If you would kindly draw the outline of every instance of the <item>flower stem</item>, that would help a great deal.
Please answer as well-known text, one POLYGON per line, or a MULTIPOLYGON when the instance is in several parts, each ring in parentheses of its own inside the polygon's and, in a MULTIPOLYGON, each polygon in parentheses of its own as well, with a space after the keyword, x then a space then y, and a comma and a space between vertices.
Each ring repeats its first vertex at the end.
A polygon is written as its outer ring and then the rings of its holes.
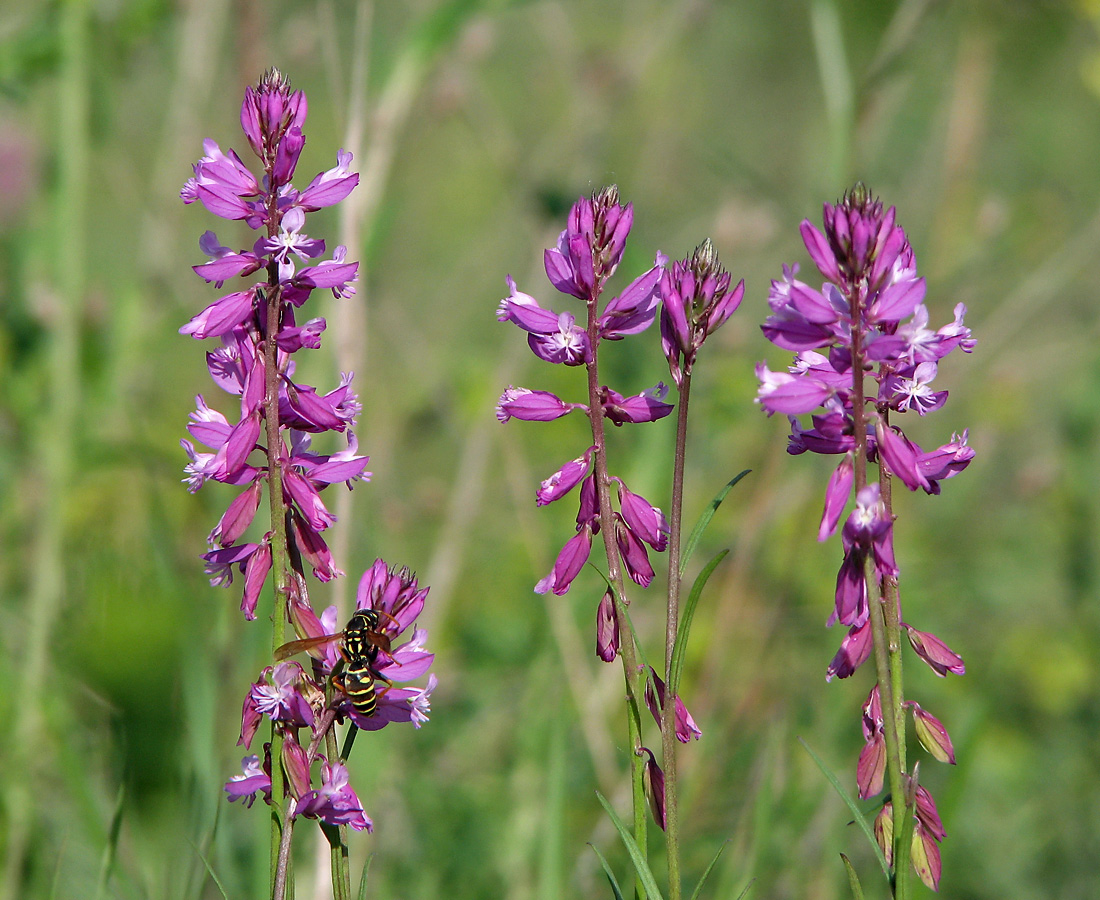
MULTIPOLYGON (((588 333, 592 356, 586 366, 588 379, 589 417, 595 450, 593 455, 594 483, 598 499, 600 522, 608 568, 607 578, 614 587, 616 619, 621 640, 619 651, 622 659, 627 696, 627 721, 630 752, 634 838, 644 861, 647 856, 647 814, 644 781, 645 758, 639 754, 641 747, 641 682, 632 629, 628 625, 623 575, 615 535, 616 524, 613 515, 610 496, 610 481, 606 457, 606 440, 596 350, 599 342, 597 308, 598 286, 588 301, 588 333)), ((640 876, 636 874, 635 894, 639 899, 647 896, 640 876)))
MULTIPOLYGON (((281 290, 278 286, 278 271, 273 263, 268 271, 270 290, 266 298, 266 332, 264 336, 265 376, 264 414, 266 429, 270 518, 271 529, 270 544, 275 595, 272 617, 273 624, 272 653, 284 643, 290 582, 286 521, 287 511, 282 489, 281 436, 279 418, 279 388, 278 356, 275 338, 281 319, 281 290)), ((289 853, 291 826, 287 815, 288 801, 284 799, 285 783, 282 765, 282 735, 272 720, 271 740, 272 780, 271 881, 274 900, 281 900, 285 896, 286 858, 289 853)), ((269 220, 268 234, 273 234, 277 227, 273 210, 269 220)))
MULTIPOLYGON (((909 862, 911 854, 911 830, 904 827, 913 810, 906 772, 906 726, 904 702, 898 579, 889 575, 882 579, 880 589, 887 668, 888 694, 880 690, 884 721, 886 726, 888 761, 893 802, 895 897, 900 900, 909 896, 909 862), (891 750, 889 743, 891 730, 894 736, 895 748, 891 750)), ((889 473, 880 467, 880 496, 885 506, 888 518, 892 519, 892 480, 889 473)), ((876 634, 876 654, 879 639, 876 634)))
MULTIPOLYGON (((904 752, 904 722, 899 723, 901 704, 900 656, 898 642, 897 597, 895 579, 893 592, 883 590, 872 558, 867 557, 864 574, 873 639, 873 648, 887 756, 887 771, 893 803, 894 843, 893 865, 894 875, 893 890, 896 900, 907 896, 905 889, 908 879, 898 877, 898 872, 907 870, 910 850, 899 846, 906 814, 904 752), (893 633, 887 626, 892 617, 894 625, 893 633)), ((854 470, 854 487, 857 495, 867 485, 867 422, 864 387, 864 361, 862 341, 862 289, 856 286, 849 295, 852 340, 851 349, 851 364, 853 376, 853 435, 855 447, 854 470)), ((887 477, 880 466, 880 498, 882 477, 887 477)), ((892 512, 887 502, 887 515, 892 512)))
MULTIPOLYGON (((330 844, 330 866, 334 900, 351 900, 351 891, 347 825, 339 825, 334 828, 330 826, 324 829, 330 844)), ((337 760, 337 743, 334 730, 330 725, 325 732, 326 748, 329 760, 337 760)), ((353 723, 350 728, 356 728, 353 723)))
POLYGON ((683 486, 686 457, 686 443, 691 371, 686 365, 680 386, 670 516, 670 531, 668 549, 668 581, 665 652, 665 700, 661 711, 662 761, 665 780, 665 831, 667 854, 669 900, 680 900, 681 884, 679 851, 676 741, 675 728, 676 697, 673 691, 672 659, 679 625, 679 605, 682 580, 680 570, 683 486))

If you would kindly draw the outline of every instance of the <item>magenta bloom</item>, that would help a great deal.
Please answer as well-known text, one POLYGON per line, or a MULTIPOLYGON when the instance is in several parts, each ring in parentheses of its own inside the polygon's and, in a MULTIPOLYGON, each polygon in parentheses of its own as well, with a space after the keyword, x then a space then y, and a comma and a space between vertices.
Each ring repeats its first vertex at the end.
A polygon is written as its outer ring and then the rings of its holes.
MULTIPOLYGON (((605 284, 619 265, 633 220, 632 206, 620 204, 617 189, 611 187, 590 198, 580 198, 572 208, 555 247, 546 250, 543 263, 550 283, 569 304, 581 299, 588 317, 588 327, 583 327, 574 313, 546 308, 534 296, 520 291, 511 276, 505 277, 510 293, 498 304, 497 321, 510 322, 526 332, 529 346, 540 360, 574 366, 593 364, 600 340, 621 340, 649 328, 656 316, 666 258, 658 253, 653 266, 634 279, 623 292, 599 309, 599 299, 605 284)), ((536 492, 536 504, 543 507, 560 499, 581 485, 576 532, 564 543, 550 572, 534 587, 537 593, 565 594, 590 557, 593 537, 602 528, 593 474, 593 456, 597 448, 593 446, 545 479, 536 492)), ((662 384, 628 397, 603 384, 598 391, 599 406, 566 402, 551 392, 511 387, 501 395, 496 410, 498 420, 554 421, 574 410, 601 416, 616 426, 653 422, 668 415, 674 407, 665 401, 668 386, 662 384)), ((660 510, 619 483, 620 511, 615 513, 615 538, 624 569, 637 584, 648 585, 654 576, 645 545, 662 552, 667 544, 668 527, 660 510)), ((618 645, 613 604, 605 600, 600 606, 596 654, 607 661, 614 658, 618 645)))
POLYGON ((696 249, 692 257, 677 262, 662 274, 659 290, 662 302, 661 325, 662 348, 669 363, 671 374, 678 388, 682 386, 684 374, 691 371, 699 350, 705 339, 724 323, 740 305, 744 294, 744 280, 740 281, 733 290, 729 290, 731 276, 721 268, 712 244, 708 239, 696 249))
POLYGON ((373 822, 364 812, 358 797, 349 784, 347 768, 341 763, 330 764, 326 759, 322 767, 322 787, 304 793, 294 805, 292 814, 319 819, 329 825, 348 825, 357 830, 373 831, 373 822))
MULTIPOLYGON (((335 167, 317 175, 302 192, 292 183, 305 141, 306 99, 274 68, 246 92, 239 119, 249 148, 260 161, 261 174, 255 176, 237 154, 208 139, 180 198, 259 233, 248 247, 233 250, 208 229, 198 242, 207 261, 192 267, 197 275, 220 290, 229 279, 245 280, 192 317, 179 331, 198 339, 217 339, 205 358, 214 385, 230 397, 227 416, 198 397, 187 427, 192 440, 180 441, 188 459, 185 482, 192 493, 212 480, 233 486, 228 506, 209 535, 210 548, 203 558, 212 584, 230 585, 235 574, 243 575, 242 613, 251 620, 273 564, 272 533, 260 533, 248 541, 265 498, 287 525, 284 559, 289 558, 290 586, 279 598, 304 643, 291 642, 275 650, 276 664, 264 668, 243 701, 239 744, 250 746, 264 719, 281 750, 275 763, 285 775, 285 796, 271 798, 271 744, 264 744, 264 757, 245 757, 242 772, 224 785, 229 799, 251 806, 257 794, 284 806, 287 814, 367 831, 373 827, 348 779, 346 765, 315 754, 335 722, 351 718, 360 729, 373 730, 404 720, 419 728, 427 719, 436 678, 429 674, 426 687, 393 687, 427 676, 435 656, 425 648, 426 632, 414 627, 428 592, 407 569, 388 568, 381 559, 360 579, 356 610, 373 610, 345 634, 332 606, 319 618, 311 607, 305 577, 310 570, 321 583, 341 575, 323 535, 336 522, 324 493, 334 484, 353 485, 370 477, 353 428, 362 409, 347 372, 332 390, 319 390, 298 377, 296 353, 319 348, 326 321, 297 312, 319 288, 342 300, 354 294, 359 265, 338 245, 326 259, 326 241, 309 234, 310 214, 345 199, 358 182, 350 153, 339 151, 335 167), (326 434, 326 454, 312 450, 313 435, 326 434), (263 497, 277 472, 282 495, 263 497), (288 657, 304 651, 311 655, 309 669, 288 657), (355 688, 335 670, 354 672, 355 688), (346 689, 355 694, 358 710, 344 693, 346 689), (399 644, 397 639, 411 628, 411 638, 399 644), (374 682, 373 709, 366 690, 374 682)), ((526 412, 517 396, 516 416, 526 412)))
MULTIPOLYGON (((761 328, 769 341, 796 354, 788 371, 772 372, 763 362, 758 365, 758 402, 768 415, 784 414, 790 423, 789 454, 810 452, 842 456, 827 485, 817 538, 825 540, 841 528, 843 552, 828 624, 842 623, 848 630, 827 670, 826 679, 850 677, 874 652, 889 654, 891 673, 897 661, 901 607, 889 488, 893 484, 938 495, 942 482, 964 470, 974 457, 966 432, 928 453, 909 438, 898 424, 908 412, 922 417, 943 409, 949 392, 935 388, 939 361, 956 348, 971 353, 976 343, 963 322, 966 307, 956 304, 953 321, 937 330, 930 328, 925 279, 918 276, 914 252, 892 209, 886 209, 859 183, 836 204, 824 206, 823 230, 804 220, 799 228, 807 251, 824 281, 819 288, 798 280, 798 265, 783 267, 782 278, 772 282, 768 297, 770 313, 761 328), (888 605, 876 628, 885 630, 885 646, 876 646, 871 615, 871 597, 888 605), (879 466, 877 482, 867 475, 867 464, 879 466), (843 517, 854 492, 855 507, 843 517), (798 419, 809 415, 809 427, 798 419)), ((864 744, 855 773, 860 798, 881 793, 888 765, 883 715, 877 684, 863 709, 864 744)), ((918 796, 912 850, 912 864, 925 883, 935 889, 941 876, 938 842, 944 835, 929 795, 918 796)), ((902 708, 910 708, 919 741, 936 761, 955 763, 954 749, 945 726, 916 703, 896 694, 887 716, 892 736, 902 708)), ((914 651, 939 675, 965 672, 964 661, 939 639, 902 622, 914 651)), ((875 820, 876 838, 891 861, 895 838, 889 800, 875 820)), ((666 344, 682 343, 683 323, 670 314, 666 344)), ((896 738, 904 744, 907 730, 901 725, 896 738)))
POLYGON ((238 799, 242 799, 244 806, 251 807, 257 793, 262 791, 266 802, 271 803, 270 757, 269 753, 262 768, 257 755, 246 756, 242 760, 242 774, 231 777, 224 787, 227 793, 229 802, 233 802, 238 799))

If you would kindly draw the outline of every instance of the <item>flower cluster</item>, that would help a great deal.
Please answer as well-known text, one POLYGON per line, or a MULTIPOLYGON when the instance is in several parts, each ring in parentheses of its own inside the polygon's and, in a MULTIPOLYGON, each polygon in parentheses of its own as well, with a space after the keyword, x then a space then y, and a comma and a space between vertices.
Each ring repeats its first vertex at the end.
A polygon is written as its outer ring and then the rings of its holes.
MULTIPOLYGON (((297 314, 315 289, 328 289, 338 298, 352 296, 359 263, 347 262, 342 245, 324 260, 325 242, 305 234, 306 214, 340 202, 357 186, 359 176, 349 170, 351 154, 340 151, 335 167, 318 175, 301 192, 291 184, 304 143, 305 98, 274 68, 245 93, 240 122, 250 147, 260 161, 264 176, 256 178, 234 151, 223 152, 211 139, 180 195, 185 203, 200 202, 209 212, 261 232, 251 248, 233 252, 208 230, 198 243, 210 260, 193 270, 218 288, 229 278, 267 277, 221 297, 179 330, 197 339, 217 338, 221 346, 207 354, 207 366, 216 386, 238 400, 240 413, 236 423, 198 397, 187 430, 207 451, 181 440, 189 459, 186 482, 193 493, 211 479, 240 489, 209 536, 205 564, 213 585, 231 585, 235 570, 243 575, 242 612, 255 620, 258 597, 276 559, 289 560, 288 591, 279 621, 289 616, 316 657, 308 674, 298 662, 282 661, 265 669, 245 699, 240 742, 249 746, 263 717, 274 723, 291 805, 288 813, 361 829, 372 827, 348 781, 343 761, 318 754, 318 746, 335 720, 347 717, 360 729, 375 730, 393 721, 411 721, 417 728, 426 719, 434 675, 425 689, 391 689, 394 681, 407 682, 426 674, 434 656, 423 649, 425 632, 414 629, 411 641, 391 651, 390 642, 415 623, 427 593, 407 570, 389 570, 380 559, 361 579, 356 609, 373 611, 377 627, 365 657, 347 660, 334 606, 318 618, 310 605, 304 574, 307 566, 322 583, 340 575, 323 535, 336 520, 321 497, 328 485, 369 479, 353 428, 361 408, 349 373, 327 394, 296 379, 294 353, 319 347, 326 320, 314 317, 299 325, 297 314), (273 553, 275 527, 254 542, 241 542, 259 508, 266 484, 274 522, 285 523, 285 542, 273 553), (356 662, 356 696, 372 698, 368 714, 348 696, 337 676, 356 662), (313 436, 328 432, 341 435, 342 447, 329 455, 311 450, 313 436), (320 788, 312 788, 310 769, 320 759, 320 788), (298 738, 301 729, 310 728, 311 739, 303 745, 298 738)), ((245 758, 242 774, 225 785, 230 799, 244 798, 249 805, 259 791, 273 802, 269 745, 262 765, 258 755, 245 758)))
POLYGON ((691 257, 673 263, 671 269, 665 271, 660 282, 662 348, 668 361, 671 374, 678 388, 683 388, 684 373, 690 374, 699 350, 706 338, 725 322, 739 306, 743 298, 745 286, 743 279, 730 291, 731 275, 722 269, 709 238, 697 248, 691 257))
MULTIPOLYGON (((544 361, 572 366, 594 365, 600 341, 620 339, 643 332, 655 319, 665 258, 659 255, 654 264, 600 310, 598 304, 605 285, 620 263, 633 219, 632 204, 620 205, 617 188, 612 187, 574 204, 556 246, 545 251, 544 266, 551 284, 561 293, 584 301, 588 325, 579 325, 573 313, 542 308, 535 298, 518 290, 512 277, 506 278, 510 294, 500 302, 497 320, 512 322, 528 333, 528 344, 535 355, 544 361)), ((576 533, 564 544, 551 571, 535 587, 537 593, 565 594, 590 555, 593 537, 602 529, 594 464, 595 444, 543 481, 535 495, 539 507, 560 499, 580 485, 576 533)), ((602 417, 617 426, 655 421, 668 415, 674 407, 665 401, 667 387, 662 384, 628 397, 601 385, 593 403, 568 403, 552 393, 511 386, 499 398, 496 417, 502 422, 515 418, 532 421, 551 421, 579 409, 590 417, 602 417)), ((620 478, 609 476, 607 483, 617 485, 618 510, 613 513, 614 538, 625 570, 635 583, 647 587, 655 575, 645 546, 661 553, 667 546, 668 525, 662 512, 636 493, 631 492, 620 478)), ((599 604, 596 653, 607 662, 613 660, 620 642, 610 594, 599 604)))
MULTIPOLYGON (((425 630, 414 628, 411 640, 386 652, 380 651, 370 667, 373 708, 368 717, 343 692, 326 699, 324 685, 349 663, 340 647, 336 606, 329 607, 319 618, 307 602, 293 601, 290 614, 313 660, 308 674, 298 662, 284 661, 264 669, 258 682, 252 685, 243 705, 239 745, 250 746, 260 723, 265 717, 275 723, 283 737, 282 749, 283 765, 289 776, 287 786, 294 800, 291 814, 317 818, 329 824, 349 824, 358 829, 373 828, 348 782, 342 762, 331 763, 315 750, 333 717, 348 718, 361 730, 377 730, 392 722, 406 721, 418 728, 427 720, 436 679, 433 673, 424 689, 392 687, 394 682, 411 682, 427 673, 435 656, 424 649, 425 630), (310 789, 309 768, 315 756, 323 760, 321 790, 310 789), (300 739, 301 729, 309 729, 310 740, 304 747, 300 739)), ((409 569, 389 569, 381 559, 362 575, 357 591, 355 611, 371 610, 378 614, 378 634, 384 636, 387 645, 412 626, 423 607, 429 589, 420 589, 409 569)), ((243 775, 232 778, 225 787, 231 801, 243 797, 249 806, 259 790, 270 800, 270 760, 265 760, 266 776, 256 755, 243 759, 243 775)))
MULTIPOLYGON (((939 360, 958 347, 968 354, 976 344, 964 322, 965 306, 957 304, 952 322, 935 331, 930 330, 924 279, 917 275, 914 252, 891 207, 888 211, 859 184, 836 205, 825 204, 823 232, 806 220, 800 225, 804 244, 825 281, 819 291, 797 279, 798 266, 784 267, 783 278, 772 282, 768 300, 771 311, 762 328, 767 339, 797 355, 788 372, 772 372, 762 363, 756 368, 760 384, 758 401, 768 414, 787 414, 791 426, 788 453, 838 454, 842 459, 828 482, 818 538, 823 541, 836 532, 852 492, 856 502, 841 530, 844 551, 829 625, 839 622, 849 629, 826 675, 847 678, 870 656, 873 645, 868 603, 868 570, 881 585, 892 584, 900 622, 900 603, 896 595, 897 566, 893 547, 893 517, 878 483, 866 484, 865 463, 878 463, 883 477, 893 476, 908 488, 938 495, 942 482, 965 469, 973 457, 966 432, 934 450, 925 451, 890 420, 908 411, 923 416, 942 407, 949 392, 932 388, 939 360), (812 426, 804 429, 796 416, 810 413, 812 426), (876 388, 867 393, 865 381, 869 375, 876 388)), ((858 768, 860 796, 870 797, 882 788, 883 744, 873 716, 864 715, 867 744, 858 768)), ((939 675, 965 672, 963 661, 940 640, 901 622, 916 653, 939 675)), ((918 735, 935 757, 953 762, 953 755, 942 751, 950 742, 940 724, 912 705, 918 735), (942 739, 933 739, 929 719, 942 731, 942 739)), ((915 836, 943 837, 937 818, 934 827, 918 828, 915 836)), ((924 847, 925 858, 932 859, 932 848, 924 847)))
POLYGON ((304 192, 290 184, 304 141, 302 130, 307 108, 306 98, 273 69, 256 88, 247 88, 240 120, 249 144, 264 166, 265 177, 258 181, 233 150, 224 153, 212 139, 204 141, 205 154, 180 193, 184 203, 200 202, 212 213, 262 231, 250 250, 230 251, 208 230, 198 243, 212 261, 193 267, 198 276, 220 287, 225 280, 265 272, 268 280, 222 296, 179 330, 197 339, 219 338, 222 346, 207 354, 207 365, 216 387, 239 399, 240 417, 235 424, 199 397, 187 430, 211 452, 197 451, 189 440, 180 441, 191 461, 186 468, 188 488, 194 493, 209 479, 243 488, 208 537, 211 549, 204 557, 213 584, 230 585, 235 568, 245 576, 241 611, 253 620, 258 596, 271 565, 270 533, 256 543, 238 543, 259 508, 262 485, 271 478, 268 465, 249 462, 254 450, 265 450, 260 442, 266 418, 264 403, 270 380, 278 391, 278 441, 275 452, 292 540, 319 580, 326 581, 340 574, 321 533, 335 522, 319 493, 330 484, 369 478, 352 427, 361 408, 348 375, 328 394, 294 380, 294 353, 304 348, 317 348, 326 323, 321 317, 297 326, 295 314, 316 288, 328 288, 338 297, 353 295, 358 263, 344 261, 345 247, 337 247, 331 259, 297 269, 296 260, 313 260, 325 253, 325 242, 302 234, 306 214, 342 201, 358 183, 358 174, 348 172, 351 154, 339 153, 337 167, 316 176, 304 192), (346 447, 330 455, 311 452, 311 435, 330 431, 343 434, 346 447), (268 321, 272 308, 278 311, 279 321, 268 321))

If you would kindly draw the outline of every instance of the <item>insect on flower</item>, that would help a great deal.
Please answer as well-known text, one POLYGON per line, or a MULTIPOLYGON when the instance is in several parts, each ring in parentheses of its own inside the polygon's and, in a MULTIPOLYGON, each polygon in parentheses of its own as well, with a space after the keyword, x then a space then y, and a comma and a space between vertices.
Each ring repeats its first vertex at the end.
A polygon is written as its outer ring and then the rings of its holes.
POLYGON ((331 676, 334 686, 346 695, 356 712, 365 717, 370 717, 375 713, 378 699, 393 686, 391 681, 377 671, 376 665, 380 650, 392 659, 390 637, 380 629, 381 615, 393 620, 387 613, 373 609, 363 609, 354 613, 342 632, 291 641, 278 648, 275 654, 275 660, 283 660, 294 654, 312 649, 334 641, 339 641, 341 659, 333 669, 331 676), (380 693, 375 686, 380 681, 387 685, 380 693))

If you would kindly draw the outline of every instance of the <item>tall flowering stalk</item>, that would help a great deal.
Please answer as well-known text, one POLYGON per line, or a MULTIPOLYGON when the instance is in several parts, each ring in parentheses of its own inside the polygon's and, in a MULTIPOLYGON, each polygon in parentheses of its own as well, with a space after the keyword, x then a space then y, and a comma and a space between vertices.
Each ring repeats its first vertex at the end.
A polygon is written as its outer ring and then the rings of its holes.
POLYGON ((688 386, 699 345, 738 307, 744 284, 728 292, 730 277, 721 270, 708 242, 693 257, 665 270, 667 260, 659 253, 654 264, 600 309, 601 297, 622 256, 633 219, 633 206, 620 204, 617 189, 612 186, 573 205, 556 247, 546 250, 544 260, 547 276, 558 292, 585 302, 585 321, 580 325, 573 313, 546 309, 507 278, 510 294, 499 305, 498 320, 512 322, 527 332, 530 349, 543 361, 587 369, 587 403, 570 403, 547 391, 511 387, 501 396, 497 409, 498 420, 552 421, 578 409, 589 418, 592 445, 545 480, 535 494, 539 507, 560 499, 580 486, 576 533, 565 542, 550 572, 535 586, 535 592, 565 594, 589 557, 594 536, 602 534, 609 586, 596 609, 596 654, 607 663, 621 656, 627 691, 628 732, 632 750, 633 836, 622 833, 638 859, 639 896, 654 887, 646 862, 646 783, 654 821, 666 832, 671 898, 680 897, 675 747, 702 734, 679 697, 674 655, 679 625, 680 561, 680 524, 688 386), (601 383, 598 365, 600 343, 640 334, 652 324, 662 301, 662 341, 672 376, 681 391, 671 525, 659 509, 610 473, 605 440, 605 422, 618 426, 655 421, 672 413, 664 383, 628 398, 601 383), (625 575, 644 588, 655 578, 646 547, 658 552, 671 549, 665 663, 661 674, 645 663, 628 618, 625 575), (661 760, 643 743, 641 709, 644 702, 661 729, 661 760))
POLYGON ((626 686, 628 731, 631 749, 634 840, 643 853, 646 845, 645 760, 641 732, 644 687, 633 634, 627 620, 627 599, 624 572, 637 585, 648 586, 655 575, 645 545, 660 553, 667 547, 668 527, 662 512, 610 474, 605 441, 605 422, 618 426, 651 422, 667 416, 674 407, 663 401, 668 389, 663 383, 629 398, 600 383, 598 352, 602 341, 622 339, 645 331, 656 318, 663 257, 600 309, 600 298, 621 260, 633 221, 633 205, 621 205, 616 186, 574 203, 556 246, 544 252, 546 276, 558 291, 585 304, 582 325, 573 313, 542 308, 533 296, 520 292, 509 275, 507 281, 511 294, 500 302, 497 319, 512 322, 528 333, 528 344, 537 357, 547 362, 586 368, 588 403, 568 403, 550 392, 510 386, 501 396, 497 408, 498 420, 550 421, 580 409, 590 420, 591 446, 541 483, 535 498, 539 506, 560 500, 580 485, 576 533, 565 542, 550 572, 534 587, 537 593, 565 594, 589 557, 594 536, 602 534, 609 586, 596 609, 596 654, 607 663, 621 655, 626 686), (618 512, 612 501, 612 488, 617 492, 618 512))
MULTIPOLYGON (((706 239, 691 256, 675 263, 663 273, 659 291, 662 303, 661 320, 661 343, 681 400, 678 409, 670 517, 665 647, 665 681, 678 703, 679 677, 676 653, 677 641, 681 634, 681 595, 683 568, 681 540, 684 472, 686 463, 687 431, 692 371, 700 349, 706 338, 725 322, 740 305, 744 294, 743 279, 730 291, 731 275, 722 269, 711 242, 706 239)), ((665 825, 668 859, 670 900, 679 900, 681 882, 679 864, 676 740, 686 741, 683 729, 677 727, 678 707, 661 702, 662 753, 666 802, 665 825)))
POLYGON ((218 338, 221 345, 207 353, 207 365, 216 386, 240 401, 236 423, 198 398, 187 430, 208 452, 181 441, 189 459, 186 482, 193 493, 211 479, 240 489, 207 539, 211 549, 203 556, 212 584, 229 586, 236 570, 243 578, 241 609, 247 619, 254 620, 261 591, 270 574, 274 589, 272 649, 275 658, 248 691, 243 708, 240 744, 249 747, 263 718, 270 720, 270 738, 261 755, 245 756, 242 773, 225 784, 228 797, 249 806, 261 792, 272 810, 271 893, 278 900, 285 895, 294 821, 301 817, 318 819, 332 846, 334 896, 350 897, 346 827, 371 831, 373 824, 349 783, 346 762, 357 729, 376 730, 394 721, 410 721, 418 728, 427 718, 434 674, 424 689, 392 687, 392 682, 413 680, 427 673, 434 656, 424 649, 425 632, 414 628, 409 642, 392 646, 414 624, 428 593, 407 569, 389 568, 379 559, 360 581, 355 607, 375 623, 370 646, 356 661, 344 648, 335 606, 316 616, 309 598, 307 570, 323 583, 341 575, 322 534, 337 521, 321 498, 327 486, 370 479, 352 427, 361 408, 349 373, 327 394, 295 378, 294 353, 319 347, 326 320, 314 317, 299 325, 297 313, 317 289, 329 289, 338 299, 353 296, 358 263, 346 261, 342 245, 324 260, 325 242, 303 232, 307 214, 342 201, 359 181, 350 170, 351 154, 339 152, 336 167, 316 176, 302 192, 290 183, 305 141, 306 97, 274 68, 244 94, 240 125, 264 172, 258 180, 232 150, 224 152, 211 139, 180 195, 185 203, 199 202, 210 212, 261 232, 251 248, 234 252, 207 230, 198 243, 211 261, 192 267, 201 278, 219 287, 231 277, 253 282, 218 299, 179 330, 197 339, 218 338), (310 670, 280 654, 289 620, 313 657, 310 670), (267 487, 270 528, 256 541, 244 542, 267 487), (328 455, 311 450, 313 434, 342 434, 343 447, 328 455), (333 723, 351 720, 343 750, 337 750, 333 723), (370 685, 373 706, 362 700, 370 685))
POLYGON ((848 631, 827 671, 827 679, 848 677, 873 654, 877 682, 863 708, 864 747, 857 765, 856 780, 860 799, 879 795, 888 777, 890 792, 875 820, 875 835, 892 869, 895 897, 909 896, 909 862, 928 886, 937 889, 941 873, 939 844, 946 835, 932 798, 906 760, 906 712, 911 712, 918 741, 937 760, 955 764, 954 749, 943 723, 902 694, 902 632, 919 657, 940 676, 965 673, 963 660, 934 635, 919 631, 903 620, 893 538, 892 484, 895 478, 911 491, 939 494, 942 482, 964 470, 974 456, 965 433, 928 452, 907 437, 893 420, 910 411, 922 416, 942 408, 948 392, 932 389, 939 360, 958 347, 969 354, 976 343, 963 323, 965 306, 956 305, 954 321, 936 331, 929 330, 924 279, 917 276, 914 253, 892 207, 887 210, 859 183, 837 204, 824 206, 824 232, 805 220, 800 227, 805 246, 825 281, 820 291, 796 279, 798 266, 784 267, 783 279, 772 282, 768 300, 772 313, 761 327, 769 341, 798 355, 788 372, 772 372, 760 363, 758 401, 768 413, 787 414, 792 428, 787 451, 794 455, 809 451, 842 457, 827 486, 818 538, 823 541, 835 533, 852 494, 856 502, 841 530, 844 555, 837 578, 834 607, 827 623, 847 625, 848 631), (796 416, 812 415, 812 427, 804 430, 796 416), (867 465, 877 465, 877 481, 868 482, 867 465))

